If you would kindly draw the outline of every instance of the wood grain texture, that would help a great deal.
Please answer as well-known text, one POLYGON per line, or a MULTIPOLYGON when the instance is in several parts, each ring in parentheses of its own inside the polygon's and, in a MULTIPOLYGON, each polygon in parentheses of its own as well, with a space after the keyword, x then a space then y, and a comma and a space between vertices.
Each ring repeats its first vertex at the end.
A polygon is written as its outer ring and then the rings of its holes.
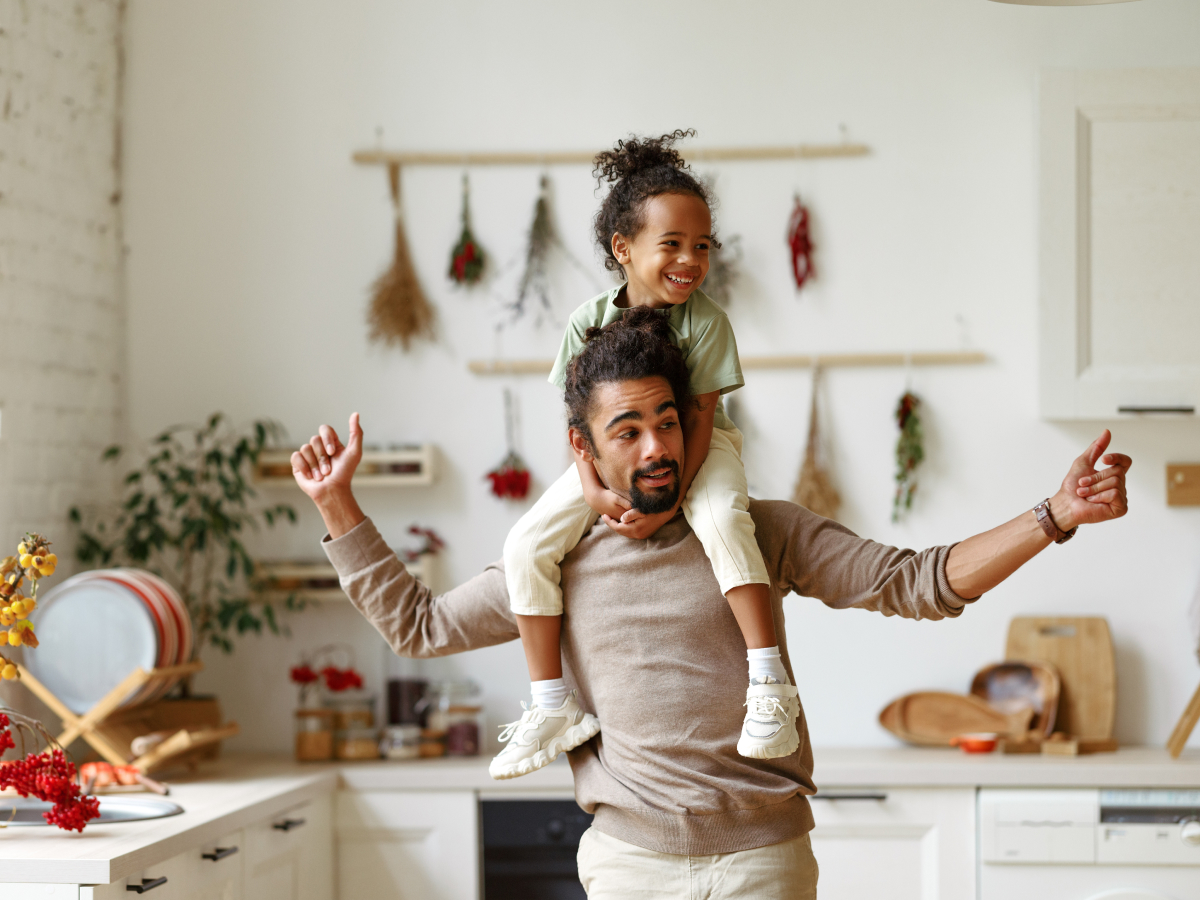
POLYGON ((1015 617, 1010 624, 1005 655, 1011 659, 1043 661, 1054 666, 1060 675, 1061 693, 1056 729, 1083 740, 1104 741, 1111 739, 1115 720, 1116 686, 1115 661, 1110 631, 1104 617, 1015 617))
POLYGON ((1166 468, 1167 480, 1167 506, 1200 506, 1200 464, 1168 464, 1166 468))
POLYGON ((879 720, 883 727, 907 742, 923 746, 949 746, 952 738, 969 733, 996 733, 1002 735, 1018 736, 1026 733, 1033 714, 1032 708, 1027 707, 1010 714, 1001 713, 978 697, 944 692, 925 691, 906 695, 892 702, 880 713, 879 720))
POLYGON ((1173 759, 1178 759, 1182 752, 1187 741, 1200 719, 1200 686, 1198 686, 1189 703, 1170 736, 1167 743, 1167 749, 1173 759))

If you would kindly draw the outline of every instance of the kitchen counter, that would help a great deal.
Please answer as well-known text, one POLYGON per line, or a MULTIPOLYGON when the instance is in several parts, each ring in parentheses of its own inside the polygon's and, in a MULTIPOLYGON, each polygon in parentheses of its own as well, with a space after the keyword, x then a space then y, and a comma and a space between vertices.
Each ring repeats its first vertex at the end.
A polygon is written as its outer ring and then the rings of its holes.
MULTIPOLYGON (((498 782, 487 776, 488 758, 299 764, 285 757, 231 756, 203 766, 195 776, 171 780, 171 798, 186 810, 179 816, 136 822, 89 826, 81 835, 50 828, 9 828, 0 833, 0 882, 108 884, 180 853, 335 789, 366 792, 476 791, 483 796, 571 795, 573 778, 564 758, 530 776, 498 782)), ((1131 747, 1111 753, 1072 758, 993 754, 970 756, 953 749, 897 748, 819 748, 814 751, 816 781, 821 788, 916 787, 1123 787, 1200 788, 1200 750, 1189 750, 1173 761, 1163 749, 1131 747)))
POLYGON ((198 845, 215 840, 250 823, 271 816, 337 788, 338 773, 335 768, 312 769, 289 761, 232 757, 203 765, 195 777, 170 780, 170 799, 185 809, 182 814, 150 820, 89 826, 81 833, 66 832, 53 827, 8 827, 0 835, 0 883, 27 882, 79 884, 108 884, 198 845))

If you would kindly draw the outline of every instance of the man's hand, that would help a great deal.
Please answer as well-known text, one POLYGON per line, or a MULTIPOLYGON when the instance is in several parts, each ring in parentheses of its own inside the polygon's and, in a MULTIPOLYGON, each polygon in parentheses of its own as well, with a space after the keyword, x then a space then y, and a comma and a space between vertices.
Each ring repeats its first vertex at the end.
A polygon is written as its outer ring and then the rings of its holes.
POLYGON ((1093 524, 1122 517, 1127 511, 1126 474, 1132 463, 1131 457, 1118 453, 1104 454, 1111 441, 1111 432, 1106 429, 1081 456, 1074 460, 1058 494, 1051 500, 1050 509, 1055 524, 1061 531, 1068 531, 1081 524, 1093 524), (1097 462, 1109 466, 1101 471, 1096 471, 1097 462))
POLYGON ((365 519, 352 494, 351 479, 362 457, 362 433, 358 413, 352 413, 349 422, 348 443, 343 446, 333 428, 327 425, 320 426, 319 433, 292 455, 291 460, 294 478, 301 488, 316 504, 332 537, 337 539, 365 519))

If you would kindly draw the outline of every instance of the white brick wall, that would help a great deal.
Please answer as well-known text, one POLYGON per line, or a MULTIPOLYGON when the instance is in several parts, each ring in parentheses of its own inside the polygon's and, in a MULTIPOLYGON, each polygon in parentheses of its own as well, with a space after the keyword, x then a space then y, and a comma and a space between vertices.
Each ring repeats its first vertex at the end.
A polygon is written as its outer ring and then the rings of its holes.
POLYGON ((53 539, 65 563, 71 559, 73 539, 66 518, 70 505, 102 499, 111 489, 111 474, 97 463, 103 448, 118 439, 123 404, 124 336, 121 272, 118 124, 120 97, 120 35, 123 3, 117 0, 0 0, 0 417, 0 554, 9 553, 23 530, 38 530, 53 539))

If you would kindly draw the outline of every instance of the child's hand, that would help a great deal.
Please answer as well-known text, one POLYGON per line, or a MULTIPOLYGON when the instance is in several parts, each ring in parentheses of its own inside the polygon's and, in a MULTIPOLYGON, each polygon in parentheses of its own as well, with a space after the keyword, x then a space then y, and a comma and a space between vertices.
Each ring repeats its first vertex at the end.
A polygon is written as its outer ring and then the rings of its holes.
POLYGON ((633 511, 629 502, 608 488, 593 492, 585 491, 585 498, 592 509, 602 516, 607 516, 617 520, 633 511))
POLYGON ((660 528, 675 517, 677 511, 677 507, 662 513, 654 514, 645 514, 631 509, 626 512, 619 520, 607 515, 602 515, 602 520, 615 532, 625 537, 633 539, 644 539, 650 537, 660 528))

